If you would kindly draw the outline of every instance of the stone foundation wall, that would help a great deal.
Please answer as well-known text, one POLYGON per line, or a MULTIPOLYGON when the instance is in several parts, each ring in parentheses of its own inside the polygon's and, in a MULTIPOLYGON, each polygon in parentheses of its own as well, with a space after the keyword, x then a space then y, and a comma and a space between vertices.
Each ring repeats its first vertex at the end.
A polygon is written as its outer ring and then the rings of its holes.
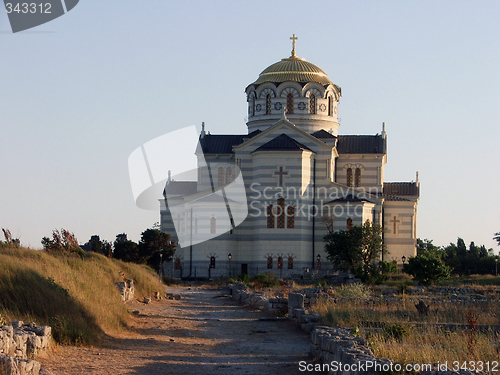
POLYGON ((49 374, 49 372, 41 370, 39 362, 33 360, 40 352, 47 349, 51 341, 51 327, 47 326, 37 326, 33 323, 25 324, 21 321, 15 321, 0 327, 0 375, 32 375, 49 374))
POLYGON ((263 292, 250 292, 246 286, 242 283, 229 284, 229 290, 233 299, 243 304, 250 305, 258 309, 262 310, 268 314, 277 316, 284 315, 288 312, 288 298, 269 298, 265 296, 263 292))
MULTIPOLYGON (((348 375, 394 373, 396 364, 388 359, 375 357, 372 349, 364 338, 356 337, 351 334, 352 328, 329 327, 321 325, 321 315, 308 309, 309 305, 314 303, 321 294, 328 296, 329 286, 325 288, 312 288, 289 293, 286 303, 284 298, 279 298, 279 311, 283 311, 285 305, 287 308, 288 318, 296 323, 306 332, 311 334, 311 345, 310 356, 320 359, 328 373, 334 375, 348 375), (342 362, 343 368, 333 366, 342 362), (360 364, 365 366, 359 368, 360 364)), ((229 285, 229 290, 234 300, 263 310, 267 312, 274 312, 274 305, 270 301, 275 299, 265 297, 261 292, 250 292, 244 284, 239 283, 229 285)), ((472 375, 471 372, 463 371, 459 373, 450 371, 443 372, 433 371, 422 372, 422 375, 472 375)))

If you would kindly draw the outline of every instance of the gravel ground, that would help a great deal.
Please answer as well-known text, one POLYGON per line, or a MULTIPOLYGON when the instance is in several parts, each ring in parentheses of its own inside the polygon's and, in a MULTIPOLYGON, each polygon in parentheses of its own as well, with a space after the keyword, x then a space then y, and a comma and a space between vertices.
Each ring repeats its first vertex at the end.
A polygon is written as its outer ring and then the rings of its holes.
POLYGON ((168 292, 181 294, 183 299, 154 301, 147 305, 134 301, 129 303, 129 309, 139 311, 132 317, 133 333, 123 337, 107 336, 99 347, 58 347, 38 358, 44 368, 51 370, 56 375, 72 375, 79 374, 102 375, 136 374, 145 375, 168 374, 196 375, 207 374, 235 375, 246 374, 263 374, 282 375, 305 374, 299 370, 299 361, 314 363, 308 354, 310 346, 309 336, 288 321, 258 321, 263 313, 237 304, 219 291, 193 288, 169 288, 168 292))

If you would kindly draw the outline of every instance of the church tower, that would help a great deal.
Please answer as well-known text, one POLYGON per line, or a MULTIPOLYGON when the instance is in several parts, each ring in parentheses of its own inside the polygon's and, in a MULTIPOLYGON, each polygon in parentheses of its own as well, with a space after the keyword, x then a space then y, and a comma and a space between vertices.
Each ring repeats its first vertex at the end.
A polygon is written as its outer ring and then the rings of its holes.
POLYGON ((336 136, 339 128, 337 113, 341 92, 340 88, 329 79, 325 72, 312 63, 298 57, 295 50, 295 42, 298 38, 294 35, 290 38, 293 42, 292 52, 291 56, 272 65, 263 70, 256 81, 247 86, 246 90, 248 106, 248 133, 258 130, 263 131, 277 122, 285 112, 288 119, 303 130, 309 133, 313 133, 322 129, 329 130, 336 136))
POLYGON ((285 111, 287 119, 306 132, 311 133, 324 129, 337 136, 339 126, 337 112, 341 91, 340 87, 333 83, 322 69, 302 58, 296 57, 295 42, 298 38, 294 35, 290 38, 293 42, 291 56, 273 64, 262 71, 256 81, 247 86, 246 91, 248 106, 248 120, 247 125, 249 134, 256 130, 264 131, 277 122, 285 111))

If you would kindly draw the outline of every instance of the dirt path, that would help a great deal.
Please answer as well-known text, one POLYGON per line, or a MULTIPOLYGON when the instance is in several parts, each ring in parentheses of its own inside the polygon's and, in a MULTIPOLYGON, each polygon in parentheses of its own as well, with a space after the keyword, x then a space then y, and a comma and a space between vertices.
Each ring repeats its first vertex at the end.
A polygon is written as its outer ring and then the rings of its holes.
POLYGON ((55 375, 75 375, 80 374, 101 375, 138 374, 142 375, 177 374, 187 375, 216 374, 238 375, 243 374, 266 374, 279 375, 304 374, 299 369, 299 361, 312 362, 308 355, 310 345, 309 336, 301 331, 288 321, 259 321, 262 313, 239 305, 219 291, 181 288, 177 290, 169 289, 169 292, 181 292, 182 300, 170 300, 154 301, 148 305, 132 302, 129 307, 140 312, 133 318, 135 333, 127 337, 108 337, 100 347, 89 348, 59 347, 38 359, 44 368, 51 370, 55 375))

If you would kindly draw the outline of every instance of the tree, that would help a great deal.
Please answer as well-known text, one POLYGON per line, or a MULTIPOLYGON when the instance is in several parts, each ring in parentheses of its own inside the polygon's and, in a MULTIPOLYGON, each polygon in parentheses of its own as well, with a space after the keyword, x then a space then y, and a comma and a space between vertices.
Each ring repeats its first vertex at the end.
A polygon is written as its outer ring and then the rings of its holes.
POLYGON ((429 252, 438 253, 442 251, 442 248, 433 244, 433 240, 424 239, 424 240, 417 238, 417 255, 423 253, 429 252))
POLYGON ((500 232, 497 232, 493 238, 493 239, 497 241, 499 246, 500 246, 500 232))
MULTIPOLYGON (((12 234, 11 234, 10 230, 2 228, 3 233, 5 238, 5 244, 10 245, 16 247, 20 247, 20 240, 16 238, 13 238, 12 234)), ((4 242, 0 241, 0 245, 1 244, 4 242)))
POLYGON ((403 265, 403 271, 408 274, 414 277, 415 280, 425 285, 429 285, 438 281, 449 277, 452 269, 445 265, 439 254, 430 252, 420 254, 415 257, 410 258, 408 264, 403 265))
POLYGON ((141 233, 141 239, 139 243, 139 252, 140 262, 149 264, 151 266, 156 267, 160 262, 160 251, 163 255, 165 260, 171 259, 175 251, 175 246, 171 241, 170 235, 157 229, 148 229, 141 233))
POLYGON ((350 271, 366 280, 374 270, 373 263, 386 251, 384 246, 382 237, 383 229, 379 224, 373 224, 368 220, 361 226, 353 226, 350 230, 333 231, 333 225, 327 225, 329 233, 325 237, 325 250, 328 254, 327 258, 331 261, 336 268, 346 271, 350 271))
POLYGON ((138 244, 132 241, 127 239, 127 234, 123 233, 117 235, 114 242, 114 246, 113 257, 124 261, 129 262, 139 263, 140 261, 139 251, 138 244))
POLYGON ((65 229, 61 229, 61 231, 55 229, 52 233, 52 239, 45 237, 42 238, 41 242, 43 246, 46 251, 60 251, 73 252, 83 254, 83 251, 78 244, 78 240, 74 234, 65 229))

